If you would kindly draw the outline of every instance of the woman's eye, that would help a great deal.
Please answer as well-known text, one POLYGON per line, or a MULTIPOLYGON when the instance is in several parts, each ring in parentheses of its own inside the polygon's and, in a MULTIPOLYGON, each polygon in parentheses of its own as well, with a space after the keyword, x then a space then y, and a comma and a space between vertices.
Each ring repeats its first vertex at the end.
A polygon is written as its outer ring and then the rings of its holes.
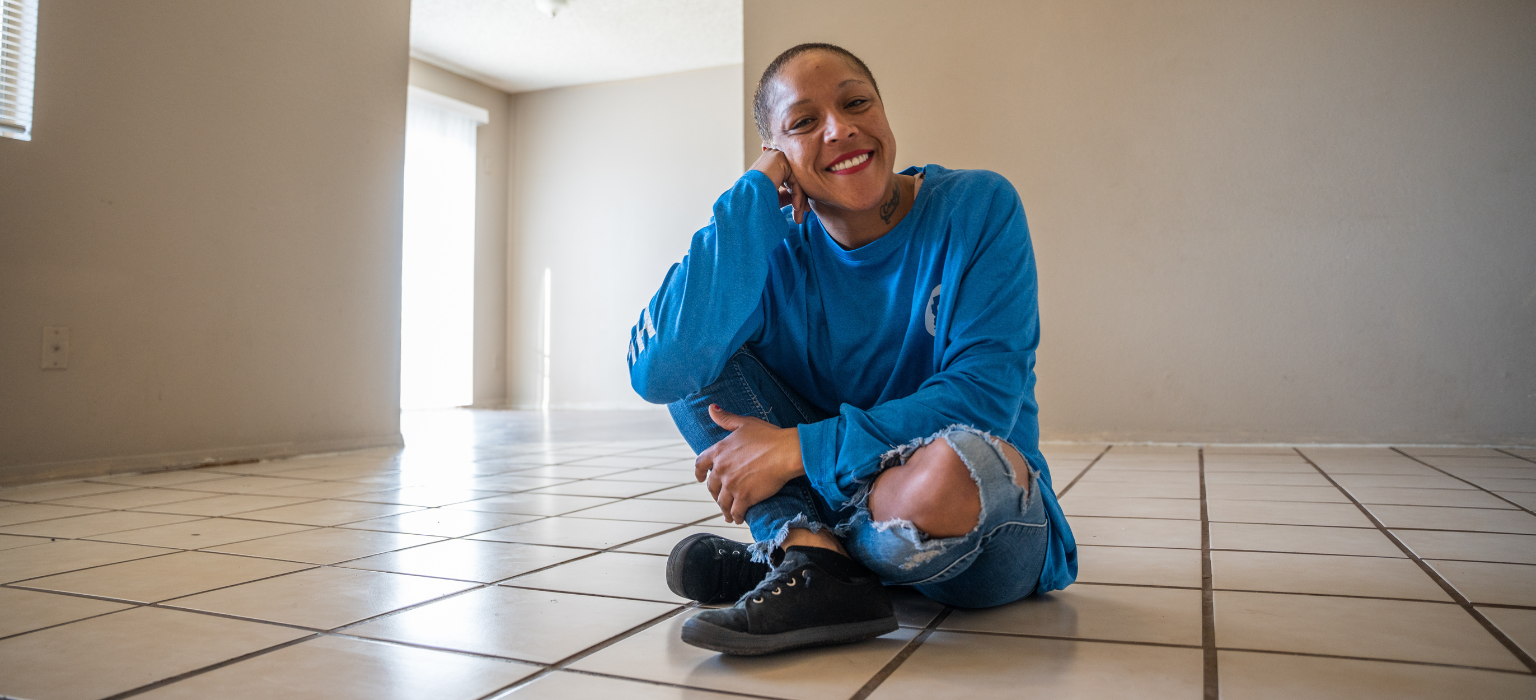
POLYGON ((862 98, 852 100, 846 105, 850 108, 861 106, 868 101, 862 98))
POLYGON ((790 126, 791 130, 798 129, 802 128, 810 124, 811 120, 809 118, 805 118, 795 122, 790 126))

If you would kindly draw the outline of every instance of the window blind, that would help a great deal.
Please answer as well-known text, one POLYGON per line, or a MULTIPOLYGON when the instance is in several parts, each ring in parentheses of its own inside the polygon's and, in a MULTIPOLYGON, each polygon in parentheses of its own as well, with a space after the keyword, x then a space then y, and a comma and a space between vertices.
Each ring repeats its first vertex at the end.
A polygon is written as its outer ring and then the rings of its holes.
POLYGON ((0 0, 0 136, 23 140, 31 140, 38 6, 39 0, 0 0))

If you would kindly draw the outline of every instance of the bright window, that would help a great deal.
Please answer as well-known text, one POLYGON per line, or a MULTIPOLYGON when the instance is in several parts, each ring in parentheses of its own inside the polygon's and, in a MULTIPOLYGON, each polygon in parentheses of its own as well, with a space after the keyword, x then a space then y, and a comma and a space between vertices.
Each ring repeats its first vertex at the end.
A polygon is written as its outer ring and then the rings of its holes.
POLYGON ((37 23, 38 0, 0 0, 0 137, 31 141, 37 23))
POLYGON ((401 346, 401 407, 407 409, 464 406, 473 402, 473 314, 476 165, 476 129, 489 120, 486 110, 411 86, 408 104, 404 187, 401 346))

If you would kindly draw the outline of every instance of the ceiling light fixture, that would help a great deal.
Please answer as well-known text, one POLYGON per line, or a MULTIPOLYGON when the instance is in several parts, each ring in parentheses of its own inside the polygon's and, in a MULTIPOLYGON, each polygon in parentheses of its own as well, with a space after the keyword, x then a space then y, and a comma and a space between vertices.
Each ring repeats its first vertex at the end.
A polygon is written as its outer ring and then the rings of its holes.
POLYGON ((567 8, 570 0, 533 0, 535 7, 542 12, 552 17, 556 16, 558 13, 567 8))

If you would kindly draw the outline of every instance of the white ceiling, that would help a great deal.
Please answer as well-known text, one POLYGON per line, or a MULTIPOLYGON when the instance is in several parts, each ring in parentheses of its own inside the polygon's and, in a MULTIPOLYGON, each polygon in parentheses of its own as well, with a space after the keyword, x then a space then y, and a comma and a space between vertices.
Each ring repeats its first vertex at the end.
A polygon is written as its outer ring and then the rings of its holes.
POLYGON ((411 14, 411 55, 510 92, 516 92, 672 73, 742 62, 742 0, 573 0, 553 18, 536 7, 534 0, 413 0, 411 14))

